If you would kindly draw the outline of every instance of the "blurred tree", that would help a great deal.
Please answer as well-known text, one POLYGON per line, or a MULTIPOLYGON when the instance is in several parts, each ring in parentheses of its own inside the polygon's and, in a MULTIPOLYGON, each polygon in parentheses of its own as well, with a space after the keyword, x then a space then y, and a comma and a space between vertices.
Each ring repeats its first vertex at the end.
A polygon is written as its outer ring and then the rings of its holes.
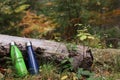
POLYGON ((82 29, 78 26, 75 25, 81 23, 84 24, 90 24, 92 25, 90 29, 88 30, 90 33, 99 35, 103 37, 106 32, 106 30, 109 30, 111 25, 112 28, 114 24, 115 26, 117 22, 118 24, 119 18, 119 16, 120 10, 118 9, 120 6, 119 4, 120 0, 46 0, 42 1, 38 0, 36 1, 34 1, 35 6, 37 4, 36 8, 35 8, 37 13, 40 14, 45 14, 45 15, 50 17, 51 18, 59 24, 59 26, 57 30, 58 33, 59 31, 62 35, 62 38, 70 40, 74 38, 76 36, 77 32, 78 29, 82 29), (96 27, 97 26, 99 27, 96 27))
POLYGON ((17 27, 16 26, 16 25, 22 17, 24 15, 21 13, 25 13, 24 12, 29 6, 29 4, 27 4, 27 0, 0 0, 0 21, 1 27, 0 25, 1 30, 0 33, 12 34, 10 35, 15 34, 19 32, 17 27))
POLYGON ((36 14, 29 11, 26 11, 26 14, 20 22, 19 27, 22 28, 23 28, 21 32, 21 35, 27 37, 40 38, 47 37, 48 40, 50 36, 47 36, 51 34, 51 30, 52 32, 56 27, 57 24, 55 23, 44 15, 45 14, 42 14, 38 16, 36 14))
MULTIPOLYGON (((80 27, 79 26, 75 26, 75 24, 80 24, 78 23, 87 24, 91 24, 93 29, 95 28, 92 26, 102 26, 100 27, 101 29, 103 25, 106 24, 106 20, 108 24, 111 23, 111 20, 107 20, 109 19, 105 17, 108 16, 110 17, 112 15, 106 15, 111 12, 112 12, 113 9, 118 7, 117 6, 118 5, 116 1, 110 0, 91 0, 93 1, 89 0, 60 0, 58 1, 54 0, 52 1, 48 1, 48 3, 46 3, 43 9, 43 10, 47 11, 44 13, 47 14, 47 15, 52 17, 53 18, 59 23, 59 27, 57 31, 60 31, 63 35, 61 36, 65 39, 68 39, 69 40, 74 38, 77 33, 77 31, 80 27), (49 4, 51 3, 51 5, 46 5, 46 4, 50 3, 49 4), (113 5, 117 5, 116 6, 115 8, 113 5), (47 12, 48 11, 50 12, 47 12)), ((95 31, 94 29, 93 32, 91 33, 95 33, 94 31, 95 31)))

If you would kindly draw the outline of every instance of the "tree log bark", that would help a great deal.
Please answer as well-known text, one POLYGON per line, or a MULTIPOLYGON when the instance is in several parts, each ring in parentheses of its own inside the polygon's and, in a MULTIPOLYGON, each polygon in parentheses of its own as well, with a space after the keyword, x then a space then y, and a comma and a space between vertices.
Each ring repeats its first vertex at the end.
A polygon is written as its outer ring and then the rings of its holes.
POLYGON ((26 55, 26 48, 25 48, 26 46, 25 45, 27 41, 31 41, 33 46, 33 48, 37 56, 38 62, 41 63, 45 60, 46 59, 48 61, 52 59, 53 61, 53 58, 56 62, 60 62, 66 58, 66 57, 74 59, 73 60, 71 64, 73 65, 74 69, 75 70, 79 68, 90 69, 90 66, 91 68, 93 62, 93 58, 91 50, 84 46, 77 45, 77 50, 75 51, 69 51, 64 43, 56 42, 48 40, 37 39, 27 38, 19 37, 15 36, 1 35, 0 36, 0 57, 8 56, 10 57, 9 53, 10 45, 9 47, 10 42, 14 41, 19 48, 23 53, 23 55, 26 55), (44 59, 44 60, 40 60, 43 59, 44 59))

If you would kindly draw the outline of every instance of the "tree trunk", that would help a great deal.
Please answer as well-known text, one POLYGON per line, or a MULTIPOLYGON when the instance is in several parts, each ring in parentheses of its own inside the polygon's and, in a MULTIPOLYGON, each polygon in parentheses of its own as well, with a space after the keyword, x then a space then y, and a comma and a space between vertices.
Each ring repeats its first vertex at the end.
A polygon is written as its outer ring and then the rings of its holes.
MULTIPOLYGON (((59 63, 66 58, 72 58, 73 60, 71 64, 73 65, 74 69, 75 70, 80 67, 86 69, 90 69, 91 66, 93 62, 93 57, 91 51, 91 50, 86 47, 78 45, 77 46, 77 50, 75 51, 69 51, 64 43, 56 42, 48 40, 36 39, 27 38, 12 36, 4 35, 0 35, 0 56, 1 58, 6 56, 10 57, 9 53, 10 45, 9 47, 10 42, 14 41, 19 48, 22 52, 25 58, 26 58, 26 48, 25 48, 26 46, 25 45, 27 41, 31 41, 33 46, 34 52, 35 50, 36 56, 37 58, 39 63, 41 63, 46 60, 47 62, 48 60, 48 62, 53 60, 54 61, 59 62, 59 63)), ((1 62, 4 59, 0 59, 1 62)))

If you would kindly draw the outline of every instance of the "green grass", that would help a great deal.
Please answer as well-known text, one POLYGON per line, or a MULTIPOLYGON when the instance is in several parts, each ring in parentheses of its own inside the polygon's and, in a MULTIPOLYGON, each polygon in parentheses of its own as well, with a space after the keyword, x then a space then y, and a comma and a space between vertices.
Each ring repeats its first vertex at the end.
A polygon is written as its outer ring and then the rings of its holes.
POLYGON ((40 66, 40 74, 42 77, 42 79, 40 80, 45 80, 49 79, 52 80, 57 79, 55 80, 59 79, 59 75, 57 73, 57 67, 55 66, 51 63, 46 63, 48 64, 42 64, 44 65, 40 66))

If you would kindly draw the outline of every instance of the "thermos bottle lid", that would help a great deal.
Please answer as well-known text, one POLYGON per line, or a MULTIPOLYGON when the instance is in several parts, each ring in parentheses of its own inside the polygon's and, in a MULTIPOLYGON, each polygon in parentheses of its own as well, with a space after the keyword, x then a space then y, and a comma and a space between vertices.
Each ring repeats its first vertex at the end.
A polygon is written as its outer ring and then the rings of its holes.
POLYGON ((29 40, 26 45, 29 46, 31 46, 31 42, 29 40))
POLYGON ((13 42, 11 42, 11 45, 15 45, 15 43, 13 42))

